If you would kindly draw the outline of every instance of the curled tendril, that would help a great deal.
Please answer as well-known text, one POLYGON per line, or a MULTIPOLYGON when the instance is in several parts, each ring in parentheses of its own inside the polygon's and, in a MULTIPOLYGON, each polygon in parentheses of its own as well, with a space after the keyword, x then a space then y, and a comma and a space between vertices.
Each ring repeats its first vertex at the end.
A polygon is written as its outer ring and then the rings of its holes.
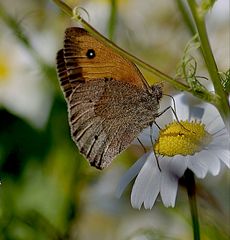
POLYGON ((186 78, 191 78, 195 77, 195 76, 197 69, 197 63, 194 57, 192 56, 189 57, 189 58, 185 60, 182 64, 182 68, 183 74, 185 77, 186 78))
POLYGON ((207 78, 202 76, 198 76, 196 75, 197 69, 197 63, 194 57, 192 56, 189 57, 191 58, 187 58, 187 60, 183 62, 182 61, 181 70, 181 74, 185 80, 194 92, 199 93, 208 91, 207 90, 203 85, 202 85, 198 79, 204 79, 208 80, 207 78))
POLYGON ((177 69, 177 76, 181 77, 186 80, 188 78, 195 77, 196 72, 197 68, 197 63, 195 59, 191 54, 192 51, 197 49, 200 47, 200 43, 196 40, 198 39, 197 33, 187 44, 184 50, 184 53, 182 58, 177 69))
POLYGON ((196 33, 188 42, 185 47, 184 52, 184 56, 189 55, 191 51, 198 49, 201 45, 198 39, 198 35, 196 33))
POLYGON ((201 92, 206 92, 207 90, 199 81, 199 79, 203 78, 207 80, 207 78, 202 76, 198 76, 196 75, 197 69, 197 62, 196 60, 191 54, 192 51, 197 49, 200 47, 200 43, 198 41, 198 37, 196 34, 187 44, 184 50, 184 53, 182 58, 177 69, 176 77, 179 78, 184 79, 190 87, 194 93, 195 91, 197 95, 203 93, 201 92))
POLYGON ((203 79, 208 81, 209 79, 208 78, 204 76, 200 76, 196 75, 196 78, 199 79, 203 79))
POLYGON ((83 14, 86 14, 87 18, 87 20, 85 21, 90 22, 90 16, 86 9, 85 9, 81 7, 74 7, 73 10, 73 17, 72 17, 73 19, 76 18, 80 21, 82 20, 80 19, 85 19, 83 16, 83 14))

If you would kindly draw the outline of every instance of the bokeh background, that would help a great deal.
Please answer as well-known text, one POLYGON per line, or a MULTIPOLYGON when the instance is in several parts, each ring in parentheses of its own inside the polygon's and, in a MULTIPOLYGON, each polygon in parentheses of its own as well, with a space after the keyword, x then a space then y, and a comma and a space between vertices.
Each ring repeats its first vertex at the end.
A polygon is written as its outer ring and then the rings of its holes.
MULTIPOLYGON (((77 25, 50 0, 9 0, 0 2, 0 181, 0 240, 38 240, 45 239, 112 240, 192 239, 192 232, 189 208, 185 190, 181 187, 179 191, 175 208, 165 208, 159 199, 151 211, 131 209, 129 187, 120 200, 115 197, 115 190, 120 178, 143 152, 139 146, 132 146, 115 160, 107 170, 101 171, 91 168, 79 153, 71 139, 68 125, 66 104, 59 86, 55 68, 56 53, 62 46, 65 27, 77 25)), ((99 31, 109 37, 120 46, 169 75, 174 76, 185 46, 192 37, 183 19, 176 0, 142 0, 96 0, 80 1, 65 1, 72 6, 81 6, 89 13, 84 16, 99 31)), ((217 177, 208 176, 205 180, 198 180, 198 199, 202 239, 229 239, 230 209, 229 173, 225 170, 217 177)), ((212 46, 220 71, 226 71, 230 65, 229 0, 218 0, 207 17, 208 30, 212 46)), ((197 56, 200 74, 207 76, 203 61, 197 56)), ((150 83, 156 81, 149 73, 143 72, 150 83)), ((171 94, 177 93, 166 83, 166 91, 171 94)))

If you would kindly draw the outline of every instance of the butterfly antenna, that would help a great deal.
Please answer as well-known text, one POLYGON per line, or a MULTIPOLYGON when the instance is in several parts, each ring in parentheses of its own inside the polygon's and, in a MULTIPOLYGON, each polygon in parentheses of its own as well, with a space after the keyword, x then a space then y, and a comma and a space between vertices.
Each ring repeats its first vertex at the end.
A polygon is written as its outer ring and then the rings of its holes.
POLYGON ((156 121, 154 121, 154 123, 157 127, 160 131, 162 128, 158 125, 156 121))
POLYGON ((157 127, 160 131, 161 129, 161 128, 156 122, 155 120, 152 124, 151 122, 150 125, 150 139, 152 146, 154 145, 153 134, 153 127, 152 129, 153 123, 157 126, 157 127))
POLYGON ((150 139, 152 147, 153 145, 153 132, 152 125, 154 124, 150 123, 150 139))
POLYGON ((167 96, 171 98, 173 102, 173 108, 175 112, 176 115, 176 105, 174 97, 170 95, 166 94, 161 94, 167 96))
POLYGON ((162 94, 171 98, 173 102, 173 106, 174 107, 170 106, 166 108, 161 112, 158 114, 158 117, 165 113, 167 110, 171 109, 172 112, 176 119, 176 120, 181 127, 187 131, 191 132, 189 131, 191 130, 187 130, 189 129, 185 128, 183 124, 180 123, 182 122, 180 122, 176 112, 176 107, 175 98, 174 100, 173 96, 165 94, 162 94))

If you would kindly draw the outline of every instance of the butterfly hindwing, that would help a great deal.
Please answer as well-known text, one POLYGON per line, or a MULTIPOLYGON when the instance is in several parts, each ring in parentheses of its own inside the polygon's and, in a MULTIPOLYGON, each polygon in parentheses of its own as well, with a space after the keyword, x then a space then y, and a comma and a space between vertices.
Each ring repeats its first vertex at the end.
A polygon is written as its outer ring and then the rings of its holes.
POLYGON ((69 105, 69 117, 72 136, 81 153, 84 154, 91 164, 101 169, 109 165, 113 158, 126 148, 138 134, 152 122, 154 109, 150 96, 146 95, 144 91, 140 90, 134 86, 124 83, 122 85, 115 80, 111 79, 99 79, 82 83, 73 91, 69 105), (141 112, 138 108, 130 108, 130 105, 139 105, 146 105, 141 112), (132 97, 129 96, 132 91, 132 97))

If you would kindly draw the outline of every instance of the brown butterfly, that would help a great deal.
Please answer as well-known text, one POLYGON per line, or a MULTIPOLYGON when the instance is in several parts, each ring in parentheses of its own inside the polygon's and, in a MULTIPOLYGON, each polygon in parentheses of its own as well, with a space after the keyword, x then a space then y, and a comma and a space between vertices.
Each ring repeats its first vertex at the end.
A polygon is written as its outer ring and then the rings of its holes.
POLYGON ((116 156, 128 147, 131 142, 136 138, 141 131, 153 123, 158 115, 159 101, 162 96, 162 90, 160 85, 149 86, 141 73, 135 65, 127 59, 115 52, 115 51, 93 37, 84 29, 75 27, 67 28, 65 33, 64 46, 57 54, 57 69, 61 87, 63 91, 68 106, 69 122, 71 130, 72 138, 81 152, 88 160, 91 165, 99 169, 107 167, 116 156))

